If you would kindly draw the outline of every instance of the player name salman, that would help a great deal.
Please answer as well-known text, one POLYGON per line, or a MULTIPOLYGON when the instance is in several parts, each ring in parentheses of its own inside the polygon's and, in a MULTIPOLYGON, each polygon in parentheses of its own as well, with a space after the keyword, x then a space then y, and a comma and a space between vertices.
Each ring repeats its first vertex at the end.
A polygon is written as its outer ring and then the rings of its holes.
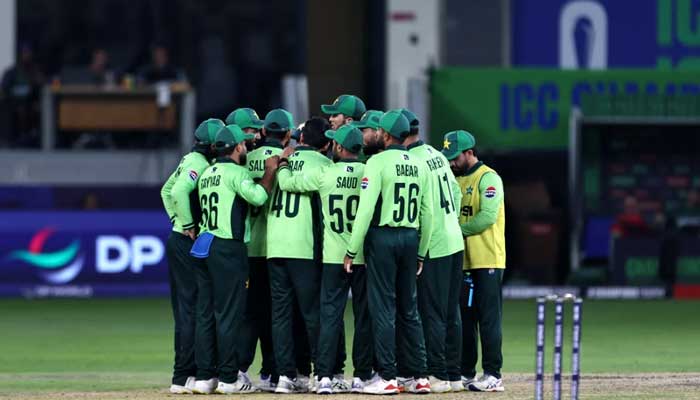
POLYGON ((396 172, 397 176, 403 176, 418 177, 418 167, 414 165, 406 164, 396 164, 396 172))
POLYGON ((264 172, 265 167, 264 166, 265 160, 250 160, 248 164, 249 164, 249 170, 252 171, 257 171, 264 172))

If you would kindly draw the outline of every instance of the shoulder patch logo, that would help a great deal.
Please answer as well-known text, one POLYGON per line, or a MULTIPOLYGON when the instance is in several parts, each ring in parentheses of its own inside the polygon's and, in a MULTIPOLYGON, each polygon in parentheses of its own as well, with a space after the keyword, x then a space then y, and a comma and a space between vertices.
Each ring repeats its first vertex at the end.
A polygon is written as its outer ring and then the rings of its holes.
POLYGON ((473 189, 470 185, 466 190, 466 194, 469 195, 471 195, 473 193, 473 189))
POLYGON ((407 161, 409 160, 409 155, 407 154, 403 154, 403 159, 407 161))
POLYGON ((272 151, 271 149, 267 149, 264 151, 264 155, 272 155, 272 151))
POLYGON ((489 186, 485 191, 485 197, 490 198, 491 198, 495 197, 496 193, 496 188, 492 186, 489 186))
POLYGON ((354 167, 352 166, 346 166, 346 172, 350 173, 354 172, 354 167))
POLYGON ((361 189, 367 189, 369 185, 369 179, 367 177, 363 177, 361 181, 361 189))
POLYGON ((189 171, 189 176, 191 180, 196 181, 198 177, 198 173, 196 171, 192 170, 189 171))

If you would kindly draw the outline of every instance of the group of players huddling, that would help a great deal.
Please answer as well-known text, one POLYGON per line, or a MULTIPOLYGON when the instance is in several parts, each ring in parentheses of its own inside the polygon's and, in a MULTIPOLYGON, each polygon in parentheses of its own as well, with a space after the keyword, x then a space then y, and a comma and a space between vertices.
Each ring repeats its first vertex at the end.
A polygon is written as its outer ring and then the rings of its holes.
POLYGON ((282 109, 271 110, 262 121, 251 108, 237 108, 224 121, 209 118, 195 129, 195 144, 163 186, 161 195, 173 228, 166 244, 175 328, 175 363, 170 393, 233 394, 260 391, 280 393, 353 393, 382 394, 504 390, 501 378, 501 282, 505 265, 503 185, 497 173, 477 159, 474 136, 462 129, 445 134, 442 152, 419 140, 419 120, 410 110, 368 111, 358 96, 342 95, 321 110, 329 119, 313 117, 295 129, 292 114, 282 109), (344 375, 346 353, 344 315, 350 292, 354 319, 352 345, 353 379, 346 381, 344 375), (259 341, 263 366, 255 384, 248 373, 259 341), (477 341, 481 338, 483 375, 476 377, 477 341))

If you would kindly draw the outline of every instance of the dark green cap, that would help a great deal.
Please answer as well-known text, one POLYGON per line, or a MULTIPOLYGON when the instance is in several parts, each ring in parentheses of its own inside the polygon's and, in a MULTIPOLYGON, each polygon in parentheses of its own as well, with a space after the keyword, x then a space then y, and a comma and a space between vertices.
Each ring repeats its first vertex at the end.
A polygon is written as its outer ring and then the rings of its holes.
POLYGON ((419 124, 419 120, 415 114, 411 111, 405 108, 402 108, 398 110, 405 116, 408 121, 411 128, 417 127, 419 124))
POLYGON ((215 142, 216 135, 221 128, 225 126, 224 122, 219 119, 211 118, 206 120, 199 124, 195 131, 194 135, 196 140, 201 143, 206 144, 211 144, 215 142))
POLYGON ((231 124, 225 126, 220 129, 216 135, 216 139, 215 146, 218 149, 223 149, 231 147, 236 145, 246 140, 254 139, 255 135, 253 134, 248 134, 244 133, 240 127, 236 125, 231 124))
POLYGON ((399 139, 404 139, 408 136, 410 128, 408 120, 404 116, 400 110, 392 110, 385 113, 380 120, 379 127, 381 128, 392 136, 399 139))
POLYGON ((250 128, 257 129, 261 129, 263 126, 263 121, 259 117, 257 113, 253 109, 249 108, 238 108, 232 112, 227 116, 225 121, 227 125, 233 124, 238 125, 242 129, 250 128))
POLYGON ((475 146, 475 137, 470 133, 463 130, 457 130, 445 134, 444 137, 442 153, 448 160, 452 160, 464 151, 471 149, 475 146))
POLYGON ((366 107, 363 101, 359 98, 353 95, 342 94, 332 104, 328 105, 322 105, 321 108, 322 112, 329 115, 338 114, 342 114, 346 116, 351 117, 354 119, 360 119, 362 115, 366 111, 366 107))
POLYGON ((352 124, 356 127, 360 129, 371 128, 376 130, 379 126, 379 122, 384 113, 382 111, 374 110, 369 110, 364 113, 359 121, 353 121, 352 124))
POLYGON ((336 130, 328 130, 325 132, 325 136, 330 139, 335 141, 348 151, 356 154, 361 151, 363 144, 363 137, 361 131, 355 126, 346 124, 340 127, 336 130))
POLYGON ((289 130, 294 129, 294 125, 292 115, 287 111, 279 108, 269 111, 264 120, 264 126, 266 130, 278 132, 285 132, 289 130))

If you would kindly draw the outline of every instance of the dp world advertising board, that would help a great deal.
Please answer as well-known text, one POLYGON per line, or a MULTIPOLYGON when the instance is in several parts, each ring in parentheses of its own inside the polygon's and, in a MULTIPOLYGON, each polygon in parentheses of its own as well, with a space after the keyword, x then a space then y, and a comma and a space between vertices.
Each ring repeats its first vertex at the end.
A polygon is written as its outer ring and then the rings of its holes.
POLYGON ((0 296, 49 297, 138 296, 160 296, 168 294, 168 271, 165 256, 165 245, 169 230, 170 223, 166 215, 160 212, 0 212, 0 296))
POLYGON ((513 2, 512 17, 512 55, 513 65, 520 66, 600 69, 638 67, 657 68, 700 69, 700 2, 693 0, 518 0, 513 2))

